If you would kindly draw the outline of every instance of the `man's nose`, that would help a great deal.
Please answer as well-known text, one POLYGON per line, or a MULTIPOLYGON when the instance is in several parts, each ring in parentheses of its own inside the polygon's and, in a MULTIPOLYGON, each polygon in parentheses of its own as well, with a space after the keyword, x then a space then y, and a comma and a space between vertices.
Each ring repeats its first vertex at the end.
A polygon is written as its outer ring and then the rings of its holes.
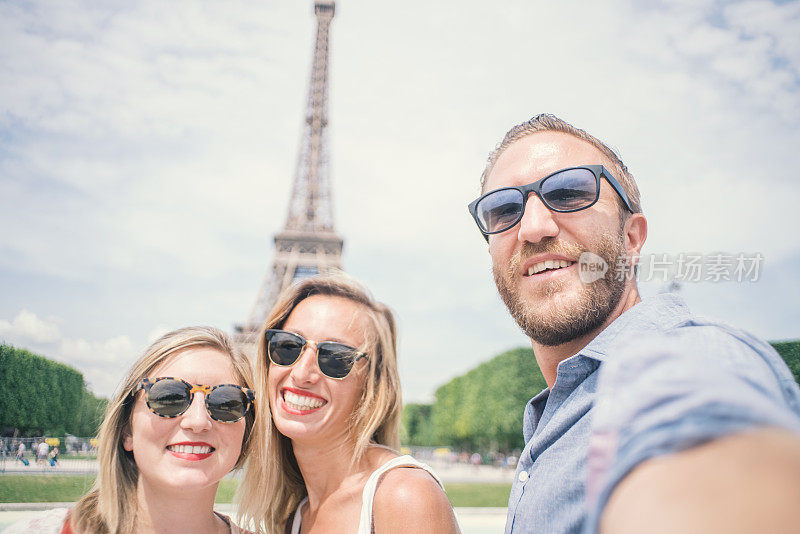
POLYGON ((188 409, 181 417, 180 426, 184 429, 190 430, 194 432, 202 432, 210 429, 213 423, 205 406, 205 393, 200 392, 196 392, 188 409))
POLYGON ((555 237, 559 232, 559 228, 554 217, 555 213, 546 207, 538 196, 532 192, 528 198, 523 215, 518 225, 518 237, 519 241, 524 242, 538 243, 547 237, 555 237))

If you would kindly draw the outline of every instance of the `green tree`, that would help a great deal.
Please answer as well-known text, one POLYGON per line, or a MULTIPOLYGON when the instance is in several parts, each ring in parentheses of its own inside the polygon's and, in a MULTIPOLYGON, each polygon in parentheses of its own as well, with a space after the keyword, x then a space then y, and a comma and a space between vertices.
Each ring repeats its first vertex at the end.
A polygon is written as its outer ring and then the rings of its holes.
POLYGON ((103 418, 108 401, 104 398, 99 398, 95 396, 88 390, 84 389, 80 408, 76 424, 74 429, 68 431, 73 435, 86 437, 91 436, 96 436, 103 418))
POLYGON ((438 388, 435 394, 436 400, 430 408, 430 435, 423 435, 417 430, 426 427, 418 422, 423 412, 416 404, 408 418, 409 444, 450 445, 460 448, 508 451, 522 446, 522 420, 524 405, 546 385, 533 356, 532 349, 513 349, 497 356, 438 388))
POLYGON ((771 343, 772 345, 784 360, 791 371, 796 381, 800 383, 800 340, 794 340, 796 341, 776 342, 771 343))
POLYGON ((0 344, 0 427, 16 429, 24 434, 47 434, 58 436, 78 427, 80 413, 84 397, 85 387, 82 373, 66 365, 9 345, 0 344))
POLYGON ((431 419, 431 405, 410 403, 405 405, 402 413, 403 443, 410 445, 431 445, 435 444, 433 425, 431 419))

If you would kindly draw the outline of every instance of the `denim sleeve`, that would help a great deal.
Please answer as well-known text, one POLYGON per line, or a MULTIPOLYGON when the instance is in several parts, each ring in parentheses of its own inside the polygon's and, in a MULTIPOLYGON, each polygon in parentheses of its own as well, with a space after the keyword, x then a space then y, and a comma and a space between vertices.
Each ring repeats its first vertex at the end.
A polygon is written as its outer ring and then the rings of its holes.
POLYGON ((674 332, 630 340, 616 354, 610 354, 601 367, 588 454, 587 515, 584 533, 596 533, 604 506, 615 486, 636 466, 647 459, 680 451, 714 439, 756 427, 778 427, 800 432, 800 391, 789 370, 774 350, 763 341, 738 337, 717 326, 696 325, 678 329, 674 332))

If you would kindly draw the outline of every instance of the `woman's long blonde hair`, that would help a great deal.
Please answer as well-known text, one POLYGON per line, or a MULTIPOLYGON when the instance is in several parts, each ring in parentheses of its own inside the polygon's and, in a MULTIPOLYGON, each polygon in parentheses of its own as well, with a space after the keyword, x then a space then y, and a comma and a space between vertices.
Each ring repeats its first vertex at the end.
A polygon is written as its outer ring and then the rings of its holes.
POLYGON ((396 354, 396 328, 393 314, 387 306, 375 300, 365 288, 351 277, 342 274, 312 277, 290 288, 281 295, 266 321, 259 340, 256 370, 257 395, 256 426, 259 430, 253 437, 253 452, 238 492, 240 497, 239 516, 244 527, 271 534, 283 533, 288 519, 307 493, 304 481, 294 456, 290 439, 282 435, 273 424, 269 403, 268 380, 269 363, 263 331, 270 328, 281 328, 297 305, 306 298, 317 295, 345 298, 361 305, 370 326, 365 335, 370 366, 362 394, 349 426, 352 440, 355 445, 354 460, 362 458, 371 443, 395 449, 399 448, 399 428, 402 405, 396 354))
MULTIPOLYGON (((187 327, 167 333, 152 344, 128 372, 107 408, 98 435, 98 450, 99 472, 93 487, 76 505, 70 513, 72 529, 80 533, 103 533, 126 534, 133 533, 136 524, 138 470, 132 453, 123 449, 123 439, 129 428, 130 418, 135 399, 135 391, 140 381, 168 359, 189 348, 209 347, 218 350, 230 358, 232 367, 241 385, 252 388, 253 380, 252 369, 248 360, 235 346, 223 331, 210 327, 187 327)), ((241 466, 252 448, 253 409, 245 417, 246 424, 241 453, 235 467, 241 466)))

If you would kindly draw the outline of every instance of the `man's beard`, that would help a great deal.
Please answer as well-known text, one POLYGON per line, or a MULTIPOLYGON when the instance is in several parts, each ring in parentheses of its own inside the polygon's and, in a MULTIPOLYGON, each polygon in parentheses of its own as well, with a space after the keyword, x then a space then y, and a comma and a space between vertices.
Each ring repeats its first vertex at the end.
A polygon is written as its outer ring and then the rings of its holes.
POLYGON ((551 237, 538 243, 526 243, 512 258, 510 263, 504 270, 493 264, 494 278, 500 295, 516 322, 528 337, 540 345, 555 346, 575 340, 600 328, 618 305, 624 291, 628 273, 621 276, 615 267, 619 265, 619 259, 626 257, 623 235, 603 235, 588 249, 574 243, 560 242, 551 237), (535 254, 556 253, 577 261, 583 252, 593 252, 602 258, 609 267, 603 278, 588 284, 581 284, 577 297, 566 299, 571 295, 561 295, 561 299, 555 298, 563 291, 569 291, 573 281, 562 279, 542 282, 541 295, 522 297, 519 286, 521 266, 526 259, 535 254), (551 302, 549 309, 536 305, 551 302))

